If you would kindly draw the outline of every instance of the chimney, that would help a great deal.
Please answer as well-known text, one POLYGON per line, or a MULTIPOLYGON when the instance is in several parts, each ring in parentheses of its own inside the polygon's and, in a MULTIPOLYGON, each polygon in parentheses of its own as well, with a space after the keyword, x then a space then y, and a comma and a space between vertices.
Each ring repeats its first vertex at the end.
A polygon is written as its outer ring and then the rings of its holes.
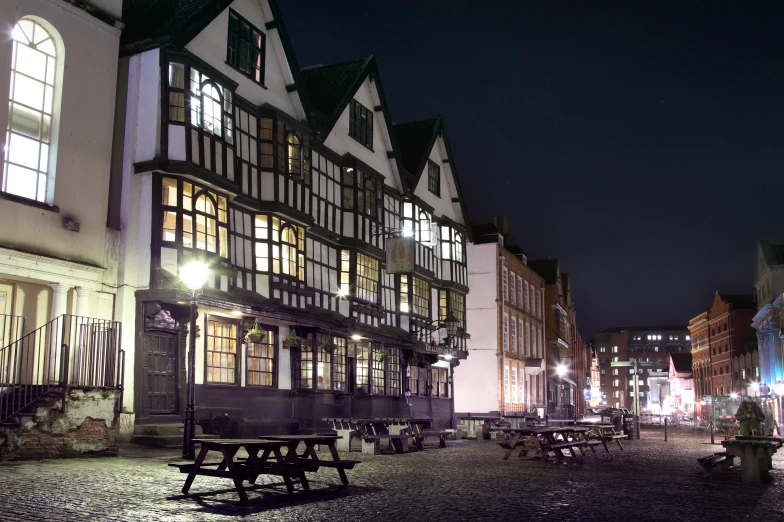
POLYGON ((502 236, 506 237, 509 233, 508 216, 494 216, 494 224, 499 231, 502 236))

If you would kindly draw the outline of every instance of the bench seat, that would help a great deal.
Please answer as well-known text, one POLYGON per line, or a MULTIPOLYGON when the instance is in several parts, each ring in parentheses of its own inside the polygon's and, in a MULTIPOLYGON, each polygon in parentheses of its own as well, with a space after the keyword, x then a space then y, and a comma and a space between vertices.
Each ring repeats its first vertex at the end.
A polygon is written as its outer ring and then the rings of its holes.
MULTIPOLYGON (((181 462, 172 462, 168 463, 168 467, 175 467, 179 469, 181 473, 189 473, 194 465, 194 462, 190 461, 183 461, 181 462)), ((219 466, 222 462, 222 460, 217 461, 206 461, 201 464, 201 467, 219 466)))
POLYGON ((408 443, 411 436, 406 433, 398 435, 382 434, 375 435, 363 434, 362 439, 362 453, 375 454, 380 453, 380 440, 389 440, 390 445, 394 448, 395 453, 399 454, 408 451, 408 443))
POLYGON ((417 446, 421 449, 423 439, 427 437, 439 437, 439 447, 446 447, 446 440, 450 433, 446 431, 426 430, 421 432, 415 436, 417 446))
MULTIPOLYGON (((318 464, 319 467, 332 468, 339 468, 344 469, 351 470, 358 464, 362 462, 358 460, 350 460, 346 459, 338 461, 324 460, 319 460, 318 464)), ((302 462, 313 462, 312 460, 304 458, 300 458, 299 461, 302 462)))

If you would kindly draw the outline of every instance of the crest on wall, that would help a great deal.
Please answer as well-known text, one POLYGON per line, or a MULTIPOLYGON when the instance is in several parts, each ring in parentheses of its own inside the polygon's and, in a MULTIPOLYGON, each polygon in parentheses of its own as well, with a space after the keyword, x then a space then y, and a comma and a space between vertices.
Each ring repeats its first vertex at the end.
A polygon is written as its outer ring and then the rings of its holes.
POLYGON ((145 329, 149 331, 152 330, 175 332, 179 330, 180 326, 178 321, 172 317, 171 312, 160 307, 156 307, 158 311, 154 310, 145 315, 145 329))

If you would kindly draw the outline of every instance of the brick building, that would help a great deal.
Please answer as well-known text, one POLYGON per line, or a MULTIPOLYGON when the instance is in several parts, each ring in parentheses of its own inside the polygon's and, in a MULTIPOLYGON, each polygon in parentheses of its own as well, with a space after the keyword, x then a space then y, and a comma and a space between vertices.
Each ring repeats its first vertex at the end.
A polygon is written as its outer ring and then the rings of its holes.
POLYGON ((669 366, 669 354, 690 352, 691 348, 690 334, 686 326, 674 326, 663 326, 618 327, 605 329, 597 335, 596 341, 600 372, 600 388, 607 406, 632 409, 634 403, 633 390, 635 376, 639 380, 638 387, 640 410, 660 414, 662 404, 660 399, 661 395, 651 389, 651 376, 661 374, 669 366), (640 367, 636 376, 633 368, 621 367, 612 367, 612 362, 634 361, 649 363, 661 362, 660 366, 640 367))
POLYGON ((705 395, 710 395, 710 385, 711 367, 709 343, 710 343, 710 330, 708 322, 708 312, 703 312, 690 320, 688 328, 691 336, 692 352, 692 365, 695 393, 696 397, 701 397, 705 395))
POLYGON ((734 392, 744 395, 751 382, 759 380, 759 366, 754 367, 753 374, 741 377, 740 372, 733 372, 732 364, 735 357, 756 351, 756 338, 752 320, 756 312, 753 294, 722 294, 717 290, 714 296, 712 307, 708 315, 710 374, 710 395, 729 395, 734 392))

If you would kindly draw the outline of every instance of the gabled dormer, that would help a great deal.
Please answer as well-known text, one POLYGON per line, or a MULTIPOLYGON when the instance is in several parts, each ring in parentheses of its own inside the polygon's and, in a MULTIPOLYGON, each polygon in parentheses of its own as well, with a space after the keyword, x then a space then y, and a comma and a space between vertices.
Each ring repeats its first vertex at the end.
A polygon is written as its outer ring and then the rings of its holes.
POLYGON ((301 81, 310 105, 311 120, 318 137, 327 147, 339 154, 355 158, 384 177, 384 184, 397 190, 401 190, 398 160, 391 122, 375 56, 371 55, 365 59, 329 65, 318 65, 301 69, 301 81))

